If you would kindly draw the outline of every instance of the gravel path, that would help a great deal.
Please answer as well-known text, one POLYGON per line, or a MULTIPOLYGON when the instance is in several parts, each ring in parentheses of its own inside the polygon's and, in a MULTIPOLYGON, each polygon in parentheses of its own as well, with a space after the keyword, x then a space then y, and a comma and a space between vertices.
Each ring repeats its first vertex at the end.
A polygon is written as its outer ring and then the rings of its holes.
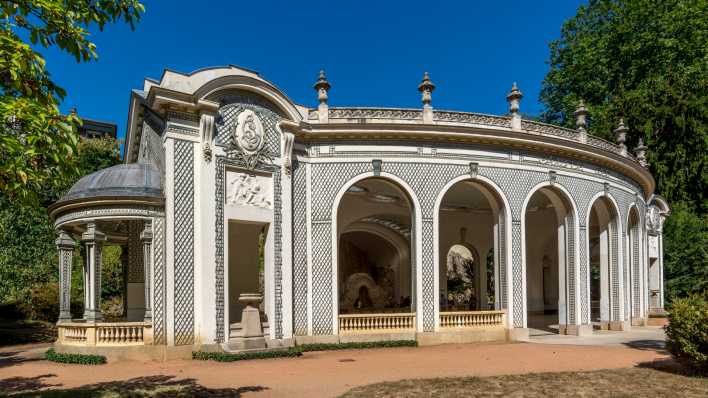
POLYGON ((211 389, 223 389, 222 393, 230 392, 248 397, 293 397, 297 396, 320 397, 336 396, 356 386, 385 381, 415 378, 472 376, 486 376, 535 372, 574 371, 632 367, 642 363, 666 359, 666 354, 662 350, 649 347, 611 346, 585 346, 525 343, 505 344, 483 344, 449 345, 429 347, 310 352, 299 358, 276 359, 223 363, 209 361, 121 362, 98 366, 55 364, 39 358, 45 347, 6 347, 0 350, 0 391, 13 392, 44 388, 66 389, 111 382, 113 386, 125 382, 125 389, 140 386, 148 388, 171 383, 188 382, 211 389))

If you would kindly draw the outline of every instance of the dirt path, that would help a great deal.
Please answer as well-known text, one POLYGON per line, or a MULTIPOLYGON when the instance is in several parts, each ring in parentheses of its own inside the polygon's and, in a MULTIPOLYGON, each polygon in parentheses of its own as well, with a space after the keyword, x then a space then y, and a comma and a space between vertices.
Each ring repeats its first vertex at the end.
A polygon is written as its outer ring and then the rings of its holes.
POLYGON ((195 383, 211 389, 222 389, 248 397, 294 397, 298 396, 317 397, 336 396, 355 386, 378 382, 414 378, 469 376, 485 376, 521 373, 634 367, 641 363, 665 359, 666 355, 653 349, 640 349, 616 346, 582 346, 518 343, 514 344, 485 344, 449 345, 430 347, 353 350, 307 353, 299 358, 277 359, 224 363, 208 361, 173 361, 162 363, 123 362, 97 366, 64 365, 25 357, 21 350, 0 352, 0 391, 21 391, 30 388, 72 388, 112 381, 130 386, 167 383, 191 378, 195 383))

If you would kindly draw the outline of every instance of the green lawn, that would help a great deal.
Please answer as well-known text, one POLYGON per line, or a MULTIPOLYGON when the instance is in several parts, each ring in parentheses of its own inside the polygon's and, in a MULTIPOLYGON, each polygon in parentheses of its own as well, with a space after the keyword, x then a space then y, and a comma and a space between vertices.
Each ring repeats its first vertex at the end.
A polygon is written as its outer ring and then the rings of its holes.
POLYGON ((342 396, 347 398, 362 397, 509 397, 697 397, 708 397, 708 377, 690 377, 664 370, 641 368, 630 369, 606 370, 587 372, 543 373, 479 378, 479 377, 435 379, 423 379, 381 383, 354 388, 342 396))

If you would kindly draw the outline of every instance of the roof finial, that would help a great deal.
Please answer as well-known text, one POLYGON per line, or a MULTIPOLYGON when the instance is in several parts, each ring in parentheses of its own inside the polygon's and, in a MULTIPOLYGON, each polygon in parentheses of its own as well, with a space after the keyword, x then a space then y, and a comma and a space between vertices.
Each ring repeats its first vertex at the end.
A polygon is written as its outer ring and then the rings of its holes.
POLYGON ((640 137, 638 141, 638 145, 634 148, 636 158, 640 165, 646 168, 649 164, 646 160, 646 152, 648 148, 644 143, 642 138, 640 137))
POLYGON ((573 115, 576 117, 576 126, 579 133, 579 137, 580 141, 584 143, 587 142, 587 120, 588 110, 585 105, 583 100, 581 98, 578 105, 573 115))
POLYGON ((517 131, 521 131, 522 128, 521 123, 521 116, 519 113, 520 105, 520 101, 523 97, 523 93, 518 89, 516 81, 514 82, 511 89, 506 98, 509 103, 509 111, 512 117, 511 123, 512 125, 512 130, 517 131))
POLYGON ((320 70, 319 77, 317 81, 314 85, 314 89, 318 92, 318 98, 319 102, 318 109, 318 117, 319 121, 324 123, 328 122, 328 91, 331 86, 326 77, 324 70, 320 70))
POLYGON ((428 72, 424 72, 424 75, 422 80, 417 89, 422 93, 422 102, 424 107, 431 106, 432 100, 432 93, 436 87, 434 83, 430 79, 428 72))
POLYGON ((626 140, 626 134, 629 129, 625 125, 622 118, 620 118, 618 126, 614 131, 615 139, 621 150, 621 155, 626 156, 627 154, 627 148, 625 144, 626 140))

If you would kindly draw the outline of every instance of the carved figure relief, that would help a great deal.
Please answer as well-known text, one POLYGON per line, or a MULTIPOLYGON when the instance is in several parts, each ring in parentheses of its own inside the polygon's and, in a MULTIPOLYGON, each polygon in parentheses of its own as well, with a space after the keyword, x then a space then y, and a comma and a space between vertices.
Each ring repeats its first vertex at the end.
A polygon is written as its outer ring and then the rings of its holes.
POLYGON ((244 173, 229 172, 227 176, 227 191, 226 200, 227 204, 243 206, 250 206, 269 209, 272 209, 272 181, 270 177, 255 175, 251 175, 244 173))
POLYGON ((270 157, 264 152, 265 135, 263 125, 256 113, 249 109, 247 109, 240 113, 233 128, 232 137, 232 141, 236 150, 234 154, 243 160, 247 168, 252 170, 260 162, 269 161, 270 157))
POLYGON ((656 206, 651 206, 647 212, 646 222, 646 226, 650 233, 660 233, 662 228, 662 216, 659 210, 656 206))

